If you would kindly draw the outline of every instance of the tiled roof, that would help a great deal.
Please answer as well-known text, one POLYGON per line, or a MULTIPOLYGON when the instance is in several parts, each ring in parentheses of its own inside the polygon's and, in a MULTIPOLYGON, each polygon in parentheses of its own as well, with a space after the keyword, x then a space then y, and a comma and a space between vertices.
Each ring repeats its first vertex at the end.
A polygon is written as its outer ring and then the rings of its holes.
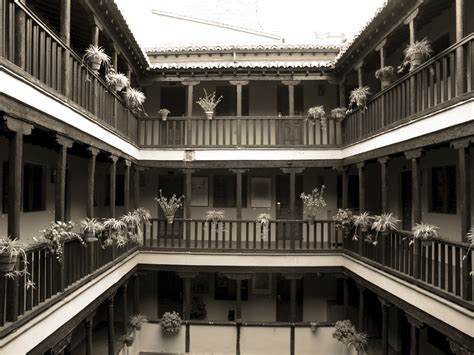
POLYGON ((156 63, 151 65, 151 69, 219 69, 250 68, 272 68, 276 69, 281 68, 332 68, 334 63, 333 61, 245 61, 241 62, 225 61, 210 61, 208 62, 196 62, 174 63, 156 63))

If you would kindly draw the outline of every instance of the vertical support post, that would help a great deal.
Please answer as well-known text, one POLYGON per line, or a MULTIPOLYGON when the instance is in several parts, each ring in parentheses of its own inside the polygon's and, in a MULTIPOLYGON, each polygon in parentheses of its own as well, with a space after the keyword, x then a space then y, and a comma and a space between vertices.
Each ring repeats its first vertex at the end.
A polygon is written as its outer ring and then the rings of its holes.
POLYGON ((382 355, 388 355, 388 335, 389 315, 389 309, 391 305, 387 301, 380 297, 379 296, 380 305, 381 303, 382 317, 382 355))
POLYGON ((126 212, 130 210, 130 173, 131 163, 128 159, 124 161, 125 166, 124 171, 124 206, 125 212, 126 212))
MULTIPOLYGON (((414 44, 416 39, 415 32, 415 18, 419 12, 418 8, 412 12, 405 20, 406 21, 403 22, 409 26, 409 31, 410 45, 414 44)), ((415 93, 416 89, 415 76, 411 76, 410 79, 410 112, 411 114, 415 113, 416 103, 416 95, 415 93)))
POLYGON ((132 277, 133 281, 133 313, 136 314, 140 313, 140 292, 139 275, 137 271, 132 277))
POLYGON ((114 313, 114 296, 116 295, 112 295, 107 301, 108 317, 108 355, 115 355, 115 344, 114 313))
POLYGON ((359 292, 359 303, 358 312, 359 310, 358 317, 358 327, 359 332, 363 332, 365 327, 364 328, 365 316, 365 287, 361 285, 357 285, 359 292))
POLYGON ((243 169, 231 169, 230 171, 236 174, 236 211, 237 229, 236 227, 237 235, 237 239, 236 241, 237 245, 238 250, 241 248, 242 232, 242 226, 240 221, 242 218, 242 183, 243 173, 247 170, 243 169))
POLYGON ((292 117, 293 117, 295 113, 294 106, 294 85, 288 85, 289 104, 289 116, 292 117))
POLYGON ((119 49, 114 42, 113 47, 112 55, 111 57, 112 65, 115 71, 118 71, 118 61, 119 49))
POLYGON ((192 126, 193 106, 194 102, 193 100, 194 94, 194 86, 199 84, 201 82, 197 81, 185 81, 181 82, 183 85, 187 86, 187 90, 186 113, 187 118, 186 123, 186 142, 188 147, 192 145, 192 135, 193 131, 192 126))
POLYGON ((185 322, 186 329, 185 342, 185 352, 189 354, 190 348, 190 328, 189 324, 191 308, 191 279, 197 276, 199 274, 195 272, 178 272, 177 274, 183 281, 183 288, 184 292, 183 299, 184 302, 183 307, 183 319, 185 322))
POLYGON ((86 341, 86 355, 92 355, 93 353, 92 340, 93 340, 92 336, 93 332, 92 333, 93 321, 93 316, 88 316, 85 321, 86 341))
POLYGON ((349 175, 349 167, 342 167, 342 206, 343 210, 348 208, 348 203, 349 175))
POLYGON ((87 205, 87 218, 94 218, 94 204, 95 182, 96 158, 100 150, 89 146, 88 150, 91 155, 89 159, 88 172, 87 205))
POLYGON ((242 115, 242 88, 243 86, 248 84, 250 82, 246 81, 230 81, 230 84, 236 86, 236 105, 237 127, 237 146, 241 146, 241 138, 242 123, 241 119, 242 115))
POLYGON ((127 333, 128 312, 128 302, 127 297, 128 283, 126 282, 122 285, 121 289, 122 295, 122 325, 122 335, 126 335, 127 333))
POLYGON ((116 214, 116 167, 118 159, 118 157, 113 155, 112 155, 108 157, 111 161, 110 170, 109 175, 110 173, 110 187, 109 191, 110 197, 110 217, 114 218, 116 214))
MULTIPOLYGON (((26 15, 24 11, 20 8, 16 6, 15 17, 15 64, 24 70, 26 66, 26 15)), ((26 3, 26 0, 20 0, 21 3, 26 3)))
POLYGON ((410 315, 406 314, 407 319, 410 325, 410 355, 419 355, 419 331, 424 325, 423 323, 410 315))
POLYGON ((378 159, 381 169, 381 211, 384 213, 388 211, 389 210, 388 201, 389 184, 388 177, 388 163, 390 158, 387 156, 378 159))
POLYGON ((240 321, 242 319, 241 310, 241 288, 242 280, 237 278, 236 281, 236 321, 240 321))
MULTIPOLYGON (((456 77, 456 85, 455 92, 456 96, 464 93, 465 89, 464 80, 465 82, 465 75, 464 50, 463 46, 458 46, 455 53, 456 59, 456 71, 455 69, 456 77)), ((464 35, 464 0, 455 0, 456 24, 456 42, 460 42, 464 35)))
POLYGON ((66 181, 67 152, 68 148, 72 147, 73 141, 63 136, 57 135, 56 140, 59 145, 58 157, 56 163, 55 199, 55 221, 65 221, 65 203, 66 181))
POLYGON ((359 180, 359 212, 361 213, 365 211, 366 210, 365 195, 365 162, 362 162, 357 164, 359 180))
POLYGON ((135 163, 133 172, 134 176, 133 180, 134 180, 133 192, 134 194, 134 207, 135 209, 139 208, 140 204, 140 178, 140 169, 135 163))
MULTIPOLYGON (((70 32, 71 20, 71 0, 61 0, 60 9, 60 36, 66 46, 70 46, 71 30, 70 32)), ((70 65, 70 55, 68 50, 64 50, 62 54, 62 92, 65 96, 69 98, 70 96, 71 68, 70 65)))
POLYGON ((343 283, 343 299, 344 315, 345 319, 348 319, 349 309, 349 280, 347 276, 345 275, 344 274, 343 283))
MULTIPOLYGON (((186 239, 185 243, 187 249, 191 247, 191 227, 192 209, 191 205, 192 195, 192 173, 195 171, 191 169, 184 169, 185 179, 185 212, 186 224, 185 229, 186 227, 185 237, 186 239)), ((197 238, 197 236, 194 237, 197 238)))
POLYGON ((237 84, 236 86, 237 96, 236 101, 237 99, 236 107, 236 111, 237 117, 241 117, 242 115, 242 86, 241 84, 237 84))

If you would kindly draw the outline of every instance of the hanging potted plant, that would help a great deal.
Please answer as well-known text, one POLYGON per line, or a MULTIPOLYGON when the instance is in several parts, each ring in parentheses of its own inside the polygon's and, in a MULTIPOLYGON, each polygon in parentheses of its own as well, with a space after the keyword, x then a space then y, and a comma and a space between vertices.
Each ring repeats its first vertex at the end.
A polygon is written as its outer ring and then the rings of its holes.
POLYGON ((94 218, 86 218, 80 221, 80 226, 81 234, 83 235, 86 242, 93 242, 98 240, 98 235, 104 230, 104 226, 101 222, 94 218))
POLYGON ((210 222, 212 225, 212 227, 217 228, 218 223, 222 222, 224 220, 225 216, 224 211, 220 210, 210 210, 206 212, 206 222, 210 222))
POLYGON ((207 94, 207 92, 205 88, 204 91, 205 97, 200 97, 196 103, 198 103, 204 111, 206 115, 207 119, 211 120, 213 117, 214 111, 216 106, 218 105, 222 98, 222 96, 220 96, 217 100, 216 97, 216 93, 214 92, 211 94, 207 94))
MULTIPOLYGON (((370 227, 372 220, 372 218, 368 212, 364 212, 357 215, 353 216, 353 221, 355 229, 354 230, 354 234, 352 238, 352 240, 358 240, 360 236, 361 237, 363 236, 358 235, 359 231, 363 233, 367 231, 370 227)), ((371 235, 367 236, 366 241, 371 242, 371 235)))
POLYGON ((326 202, 324 198, 324 193, 325 185, 322 185, 319 189, 315 187, 310 194, 301 193, 300 197, 303 203, 305 213, 310 221, 314 222, 318 213, 319 213, 322 208, 326 206, 326 202))
POLYGON ((364 112, 367 108, 366 104, 367 102, 367 97, 371 94, 370 89, 367 85, 363 87, 358 87, 351 91, 349 99, 350 99, 349 108, 347 112, 348 113, 352 112, 352 110, 354 107, 364 112))
POLYGON ((391 82, 395 74, 395 69, 391 66, 385 66, 385 67, 378 69, 375 73, 375 77, 380 80, 381 80, 381 85, 382 89, 388 86, 391 82))
POLYGON ((110 63, 110 57, 107 55, 102 47, 93 45, 91 44, 85 51, 83 59, 87 60, 88 64, 95 73, 97 73, 103 63, 107 70, 110 63))
POLYGON ((116 92, 120 92, 123 88, 128 86, 129 84, 129 80, 127 76, 121 73, 116 72, 112 69, 113 70, 109 70, 109 71, 105 77, 106 83, 111 90, 116 92))
POLYGON ((4 277, 12 279, 19 277, 25 277, 25 283, 24 287, 27 289, 31 288, 35 289, 35 284, 31 281, 30 274, 27 268, 28 263, 24 244, 15 239, 4 238, 0 238, 0 272, 5 272, 4 277), (17 269, 19 258, 21 258, 23 267, 22 269, 17 269))
POLYGON ((127 226, 122 220, 113 218, 108 218, 103 222, 104 228, 104 233, 106 237, 104 241, 104 246, 115 246, 119 248, 125 247, 128 241, 127 234, 127 226))
POLYGON ((162 121, 166 121, 168 116, 170 113, 169 109, 163 108, 159 110, 158 113, 161 117, 162 121))
POLYGON ((439 228, 433 225, 427 224, 422 222, 416 224, 413 228, 413 237, 409 244, 411 245, 417 240, 421 241, 422 246, 431 246, 432 242, 433 241, 439 238, 439 228))
POLYGON ((308 108, 308 115, 306 119, 311 121, 314 126, 318 120, 320 121, 322 129, 326 129, 326 119, 324 107, 323 105, 319 105, 321 106, 316 106, 308 108))
POLYGON ((140 230, 140 221, 138 218, 137 214, 136 214, 132 212, 128 212, 128 213, 124 215, 119 219, 124 223, 125 227, 126 234, 128 241, 139 244, 141 241, 139 230, 140 230))
POLYGON ((123 340, 124 344, 128 347, 131 347, 133 344, 133 336, 129 335, 125 335, 123 336, 123 340))
POLYGON ((425 37, 423 40, 414 42, 414 43, 407 46, 404 51, 404 60, 398 68, 398 72, 403 72, 405 68, 409 66, 411 71, 420 65, 425 61, 430 58, 433 51, 430 43, 425 37))
POLYGON ((356 332, 348 337, 345 344, 346 345, 348 349, 352 348, 356 351, 358 355, 366 355, 368 350, 368 343, 367 334, 365 333, 357 332, 356 330, 356 332))
POLYGON ((150 219, 151 219, 151 215, 150 211, 142 207, 139 207, 133 211, 133 213, 138 221, 137 227, 138 229, 138 234, 141 235, 143 234, 143 229, 145 224, 148 224, 150 219))
POLYGON ((161 328, 163 332, 173 334, 179 332, 179 331, 181 327, 182 321, 178 313, 174 311, 172 312, 165 312, 162 317, 160 323, 161 328))
POLYGON ((132 316, 131 316, 129 320, 129 325, 138 331, 140 331, 142 328, 143 324, 148 322, 148 320, 146 316, 141 314, 136 314, 132 316))
POLYGON ((169 199, 163 196, 162 193, 161 189, 159 190, 160 196, 159 198, 155 197, 155 199, 159 204, 164 213, 167 220, 168 224, 172 224, 174 221, 174 217, 176 212, 179 208, 183 206, 184 195, 178 198, 177 198, 175 194, 174 193, 170 199, 169 199))
POLYGON ((347 109, 344 107, 339 107, 331 110, 331 116, 336 120, 340 122, 341 121, 346 117, 346 113, 347 109))
POLYGON ((269 230, 270 222, 270 215, 266 213, 262 213, 257 216, 256 221, 259 227, 259 230, 261 230, 261 238, 263 238, 265 234, 267 234, 269 230))
POLYGON ((351 322, 350 320, 344 320, 340 321, 335 322, 335 330, 331 336, 343 344, 347 344, 348 339, 356 333, 356 331, 355 327, 351 322))
POLYGON ((375 235, 375 239, 372 243, 374 246, 378 244, 378 234, 382 234, 383 239, 386 235, 388 231, 397 231, 397 223, 401 221, 394 217, 392 213, 382 213, 384 214, 374 216, 372 223, 372 230, 375 230, 376 234, 375 235))
POLYGON ((338 209, 337 215, 333 216, 333 220, 335 221, 335 228, 338 230, 342 231, 344 238, 346 238, 352 235, 352 232, 354 228, 354 220, 352 212, 350 209, 338 209))
POLYGON ((140 91, 136 89, 129 87, 125 90, 125 91, 123 95, 126 105, 134 114, 138 114, 140 112, 144 112, 143 105, 143 104, 146 99, 145 95, 140 91))

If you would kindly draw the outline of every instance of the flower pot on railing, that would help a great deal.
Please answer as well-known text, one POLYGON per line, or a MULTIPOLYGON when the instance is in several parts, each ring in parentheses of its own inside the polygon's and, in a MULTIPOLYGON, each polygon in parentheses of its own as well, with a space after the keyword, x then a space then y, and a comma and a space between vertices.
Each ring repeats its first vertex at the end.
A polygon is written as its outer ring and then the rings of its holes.
POLYGON ((114 91, 119 92, 123 90, 124 86, 125 85, 119 84, 113 84, 111 87, 112 91, 114 91))
POLYGON ((414 53, 411 57, 411 68, 412 70, 417 67, 421 65, 423 63, 424 59, 423 54, 421 53, 414 53))
POLYGON ((389 78, 382 78, 381 81, 381 85, 382 89, 390 85, 391 83, 391 79, 389 78))
POLYGON ((166 218, 168 224, 171 225, 173 224, 174 220, 174 215, 167 215, 166 218))
POLYGON ((206 111, 205 113, 208 120, 212 120, 214 112, 212 111, 206 111))
POLYGON ((8 253, 0 253, 0 272, 4 272, 6 273, 11 272, 14 268, 16 264, 17 260, 17 256, 12 256, 8 253))
POLYGON ((100 69, 101 63, 100 59, 94 57, 90 57, 92 58, 89 58, 89 64, 92 70, 97 72, 100 69))

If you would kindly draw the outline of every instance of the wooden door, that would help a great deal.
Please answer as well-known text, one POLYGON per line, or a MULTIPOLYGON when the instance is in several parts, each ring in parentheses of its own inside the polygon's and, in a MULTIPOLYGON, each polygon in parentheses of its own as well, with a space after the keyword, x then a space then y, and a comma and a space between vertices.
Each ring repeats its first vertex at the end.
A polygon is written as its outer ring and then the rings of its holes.
POLYGON ((157 296, 158 298, 158 318, 161 318, 165 312, 170 312, 175 311, 183 315, 183 280, 179 278, 175 272, 163 271, 157 271, 157 282, 159 291, 157 296))
MULTIPOLYGON (((290 177, 288 173, 284 175, 277 175, 276 180, 276 199, 277 203, 276 210, 276 219, 281 220, 291 220, 290 191, 290 177)), ((296 219, 302 219, 303 213, 303 205, 300 196, 303 191, 303 179, 302 175, 296 175, 295 198, 296 219)), ((294 233, 290 233, 292 232, 289 224, 284 226, 284 225, 279 224, 277 228, 277 238, 284 238, 288 239, 293 238, 299 239, 302 234, 300 226, 293 228, 294 233)))
POLYGON ((401 173, 401 198, 402 204, 401 208, 402 222, 402 228, 405 230, 411 230, 412 226, 412 176, 411 171, 405 171, 401 173))
MULTIPOLYGON (((291 316, 290 312, 291 308, 291 281, 286 279, 283 275, 279 274, 277 277, 277 291, 276 314, 276 322, 291 322, 291 316)), ((303 317, 303 279, 298 279, 300 280, 296 280, 296 317, 295 321, 302 321, 303 317)))

